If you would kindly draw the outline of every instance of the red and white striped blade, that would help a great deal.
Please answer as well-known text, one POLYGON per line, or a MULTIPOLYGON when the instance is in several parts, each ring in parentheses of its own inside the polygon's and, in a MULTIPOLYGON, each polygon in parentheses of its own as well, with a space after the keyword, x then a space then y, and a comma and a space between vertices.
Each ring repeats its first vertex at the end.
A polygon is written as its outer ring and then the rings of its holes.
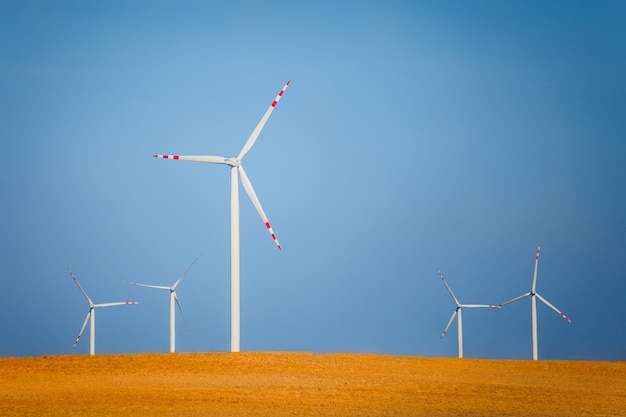
POLYGON ((290 79, 284 86, 278 94, 249 137, 243 147, 237 158, 240 162, 252 147, 257 139, 261 131, 264 127, 271 114, 290 83, 290 79))
POLYGON ((552 304, 540 295, 541 294, 536 293, 535 294, 539 299, 556 312, 564 319, 570 323, 572 323, 570 319, 562 312, 558 309, 552 304))
POLYGON ((458 310, 459 309, 455 309, 445 328, 440 337, 441 338, 443 338, 447 332, 448 329, 452 323, 457 314, 458 310))
POLYGON ((241 181, 244 188, 269 232, 272 238, 276 244, 279 250, 283 250, 282 249, 272 229, 268 219, 263 210, 259 200, 242 166, 238 166, 238 170, 240 174, 241 181))
POLYGON ((117 302, 107 303, 95 304, 94 307, 107 307, 123 305, 137 305, 141 303, 137 301, 126 301, 124 302, 117 302))
POLYGON ((226 164, 227 158, 220 156, 201 156, 179 155, 155 154, 152 157, 164 159, 181 160, 196 162, 208 163, 219 164, 226 164))
POLYGON ((536 290, 537 275, 538 265, 538 260, 540 255, 541 245, 538 245, 537 251, 536 254, 536 258, 534 268, 533 280, 531 290, 534 293, 536 290))
POLYGON ((90 318, 91 316, 92 309, 90 309, 86 317, 79 333, 79 334, 75 340, 74 345, 73 343, 73 348, 75 348, 79 341, 90 318))
POLYGON ((87 294, 80 285, 77 279, 74 275, 70 268, 68 266, 68 271, 74 281, 78 287, 81 292, 87 300, 92 307, 93 303, 92 301, 87 294))
POLYGON ((494 307, 493 305, 481 304, 461 304, 460 307, 465 308, 482 308, 493 309, 494 307))
POLYGON ((443 275, 439 269, 437 271, 443 283, 447 289, 454 301, 457 306, 460 306, 460 303, 456 297, 447 283, 443 275))

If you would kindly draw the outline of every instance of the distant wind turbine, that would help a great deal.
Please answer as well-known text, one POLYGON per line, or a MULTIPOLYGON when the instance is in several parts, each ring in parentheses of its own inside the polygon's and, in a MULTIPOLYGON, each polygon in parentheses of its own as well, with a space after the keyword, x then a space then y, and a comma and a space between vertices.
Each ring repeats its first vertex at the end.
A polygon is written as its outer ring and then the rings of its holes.
POLYGON ((175 352, 175 303, 178 307, 186 327, 186 322, 184 316, 179 300, 176 293, 176 289, 185 275, 201 255, 198 256, 180 276, 174 284, 170 286, 164 286, 127 282, 126 283, 137 286, 166 290, 170 291, 170 352, 175 352))
POLYGON ((445 328, 440 337, 443 338, 454 319, 458 315, 457 321, 458 325, 458 354, 459 358, 463 358, 463 340, 462 317, 462 308, 486 308, 488 309, 499 308, 499 306, 490 305, 486 304, 464 304, 460 303, 447 283, 443 275, 439 269, 438 273, 443 283, 450 294, 456 305, 456 308, 453 313, 445 328))
POLYGON ((535 262, 533 279, 531 291, 514 298, 501 304, 501 306, 512 303, 523 298, 530 296, 531 298, 532 322, 532 333, 533 355, 533 360, 538 360, 537 322, 537 313, 536 298, 538 298, 545 304, 559 314, 562 318, 571 323, 571 320, 563 313, 538 293, 536 291, 538 262, 541 246, 539 245, 537 249, 535 262))
POLYGON ((118 302, 95 304, 92 301, 80 285, 70 268, 67 269, 69 273, 81 292, 88 301, 90 308, 77 338, 74 343, 73 348, 75 348, 79 341, 86 326, 88 321, 90 320, 90 355, 95 355, 95 316, 96 308, 123 305, 136 305, 140 302, 132 301, 118 302))
POLYGON ((192 156, 155 154, 154 157, 158 158, 227 165, 231 167, 230 230, 231 244, 230 248, 231 256, 231 352, 240 352, 240 249, 239 216, 239 193, 238 189, 239 175, 244 188, 278 248, 282 249, 265 214, 253 188, 242 166, 242 160, 254 144, 278 102, 291 82, 287 81, 267 110, 245 143, 237 157, 209 156, 192 156))

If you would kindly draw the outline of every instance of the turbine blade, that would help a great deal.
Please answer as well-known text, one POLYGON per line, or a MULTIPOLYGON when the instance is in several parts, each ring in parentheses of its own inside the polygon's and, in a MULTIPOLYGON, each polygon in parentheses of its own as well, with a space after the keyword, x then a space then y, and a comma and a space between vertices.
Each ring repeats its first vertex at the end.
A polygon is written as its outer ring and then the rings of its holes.
POLYGON ((174 291, 174 297, 184 323, 186 332, 188 332, 188 328, 187 324, 183 311, 176 293, 174 291))
POLYGON ((141 303, 137 301, 126 301, 124 302, 116 302, 108 303, 94 304, 94 307, 98 308, 103 307, 107 307, 123 305, 137 305, 141 303))
POLYGON ((457 314, 458 310, 458 309, 459 308, 455 309, 451 317, 441 335, 440 338, 443 338, 445 335, 448 329, 452 323, 457 314))
POLYGON ((124 281, 124 283, 126 283, 132 285, 150 288, 162 289, 166 290, 170 290, 170 287, 166 286, 154 285, 137 283, 135 282, 124 281))
POLYGON ((459 305, 460 307, 460 303, 458 300, 455 296, 451 289, 447 283, 443 275, 439 269, 437 271, 443 283, 447 289, 454 301, 458 308, 459 305))
POLYGON ((498 308, 504 307, 503 306, 514 302, 519 300, 523 298, 531 295, 531 292, 528 292, 524 294, 507 301, 498 305, 498 308))
POLYGON ((200 257, 204 255, 204 253, 201 253, 200 255, 195 258, 195 259, 187 268, 181 275, 175 283, 174 283, 170 289, 171 291, 175 290, 177 286, 178 286, 182 279, 187 273, 190 269, 200 257))
POLYGON ((458 307, 467 308, 482 308, 493 309, 494 307, 494 305, 479 304, 462 304, 458 307))
POLYGON ((549 307, 553 309, 556 312, 564 319, 570 323, 572 323, 571 321, 564 313, 559 310, 552 304, 540 295, 541 294, 535 293, 536 296, 549 307))
POLYGON ((91 307, 86 317, 79 333, 73 345, 73 348, 75 348, 79 341, 90 318, 91 316, 92 309, 91 307))
POLYGON ((88 301, 91 307, 94 304, 87 294, 80 285, 77 279, 74 275, 70 268, 68 266, 68 271, 74 281, 80 290, 81 292, 88 301))
POLYGON ((534 293, 536 292, 537 271, 538 267, 538 263, 540 252, 541 245, 538 245, 538 246, 536 254, 536 258, 535 262, 533 280, 531 292, 534 293))
POLYGON ((217 164, 226 164, 227 158, 219 156, 196 156, 174 155, 158 154, 154 154, 153 157, 158 158, 165 159, 184 160, 188 161, 197 162, 217 164))
POLYGON ((269 232, 272 238, 276 244, 279 250, 283 250, 282 249, 265 214, 253 188, 242 166, 238 167, 242 184, 248 195, 251 200, 269 232))
POLYGON ((251 149, 270 116, 278 102, 282 96, 289 85, 291 81, 287 81, 287 82, 271 104, 268 109, 259 122, 247 140, 237 158, 240 162, 248 152, 251 149))

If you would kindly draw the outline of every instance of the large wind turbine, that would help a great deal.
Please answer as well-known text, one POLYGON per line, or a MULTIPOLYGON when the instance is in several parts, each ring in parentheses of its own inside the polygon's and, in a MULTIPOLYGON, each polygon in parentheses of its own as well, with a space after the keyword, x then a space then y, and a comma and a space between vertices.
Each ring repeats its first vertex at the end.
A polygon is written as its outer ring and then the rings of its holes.
POLYGON ((175 304, 177 305, 180 311, 183 321, 185 321, 181 306, 178 298, 176 292, 176 288, 180 283, 182 279, 193 265, 199 258, 199 255, 180 276, 174 284, 170 286, 164 286, 145 284, 138 283, 132 282, 126 282, 129 284, 143 287, 159 289, 166 290, 170 291, 170 352, 175 352, 175 304))
POLYGON ((501 306, 508 304, 529 296, 531 297, 532 323, 532 333, 533 355, 533 360, 538 360, 537 324, 537 313, 536 298, 538 298, 545 304, 559 314, 562 318, 571 323, 571 320, 563 313, 538 293, 536 291, 537 271, 541 245, 537 248, 533 279, 531 291, 514 298, 501 304, 501 306))
POLYGON ((79 341, 86 326, 88 321, 90 320, 90 355, 95 355, 95 316, 96 308, 123 305, 136 305, 140 303, 135 301, 118 302, 95 304, 92 301, 80 285, 69 267, 68 269, 69 273, 81 292, 89 303, 90 308, 77 338, 74 343, 73 348, 75 348, 79 341))
POLYGON ((458 354, 459 358, 463 358, 463 341, 462 318, 462 308, 485 308, 489 309, 498 308, 499 306, 490 305, 484 304, 461 304, 454 294, 449 286, 440 270, 437 270, 438 273, 443 283, 450 294, 456 305, 456 308, 453 313, 445 328, 440 337, 443 338, 454 319, 458 315, 457 321, 458 327, 458 354))
POLYGON ((287 81, 267 110, 245 143, 237 157, 168 155, 156 154, 152 156, 159 158, 228 165, 231 169, 230 225, 231 248, 231 352, 240 352, 240 245, 239 222, 239 197, 238 184, 240 175, 242 184, 278 248, 282 249, 274 233, 251 184, 242 166, 242 160, 254 144, 278 102, 291 82, 287 81))

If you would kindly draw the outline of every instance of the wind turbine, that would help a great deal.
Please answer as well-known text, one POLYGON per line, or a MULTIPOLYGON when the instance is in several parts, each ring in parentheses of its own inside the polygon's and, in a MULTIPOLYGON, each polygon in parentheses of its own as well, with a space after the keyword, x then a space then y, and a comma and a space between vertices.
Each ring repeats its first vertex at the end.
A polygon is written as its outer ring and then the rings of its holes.
POLYGON ((231 244, 230 248, 231 256, 231 352, 240 352, 240 244, 239 221, 239 196, 238 185, 240 176, 244 188, 277 246, 280 251, 281 247, 276 237, 242 165, 242 160, 254 144, 278 102, 291 82, 287 81, 267 110, 245 143, 237 157, 166 155, 158 154, 152 155, 156 158, 182 160, 197 162, 228 165, 231 169, 230 226, 231 244))
POLYGON ((144 287, 166 290, 170 291, 170 351, 171 353, 175 352, 175 303, 179 309, 184 322, 186 323, 180 303, 176 293, 176 289, 182 279, 197 260, 198 260, 201 255, 199 255, 180 276, 174 284, 170 286, 164 286, 144 284, 132 282, 125 282, 129 284, 144 287))
POLYGON ((538 360, 537 324, 537 313, 536 298, 538 298, 545 304, 559 314, 562 318, 571 323, 571 321, 564 313, 559 310, 552 304, 538 293, 536 291, 537 271, 541 245, 539 245, 537 249, 535 262, 533 279, 531 291, 514 298, 499 305, 503 306, 529 296, 531 297, 532 327, 533 360, 538 360))
POLYGON ((80 285, 70 268, 67 269, 69 273, 81 292, 89 303, 90 308, 77 338, 74 343, 73 348, 75 348, 79 341, 86 326, 88 321, 90 320, 90 355, 95 355, 95 316, 96 308, 123 305, 136 305, 140 303, 135 301, 118 302, 95 304, 92 301, 80 285))
POLYGON ((457 323, 458 325, 458 354, 459 358, 463 358, 463 341, 462 318, 462 308, 485 308, 489 309, 498 308, 500 307, 498 306, 483 304, 464 304, 460 303, 447 283, 443 275, 438 268, 438 273, 443 283, 453 299, 456 305, 456 308, 453 313, 445 328, 440 337, 443 338, 454 319, 458 315, 457 323))

